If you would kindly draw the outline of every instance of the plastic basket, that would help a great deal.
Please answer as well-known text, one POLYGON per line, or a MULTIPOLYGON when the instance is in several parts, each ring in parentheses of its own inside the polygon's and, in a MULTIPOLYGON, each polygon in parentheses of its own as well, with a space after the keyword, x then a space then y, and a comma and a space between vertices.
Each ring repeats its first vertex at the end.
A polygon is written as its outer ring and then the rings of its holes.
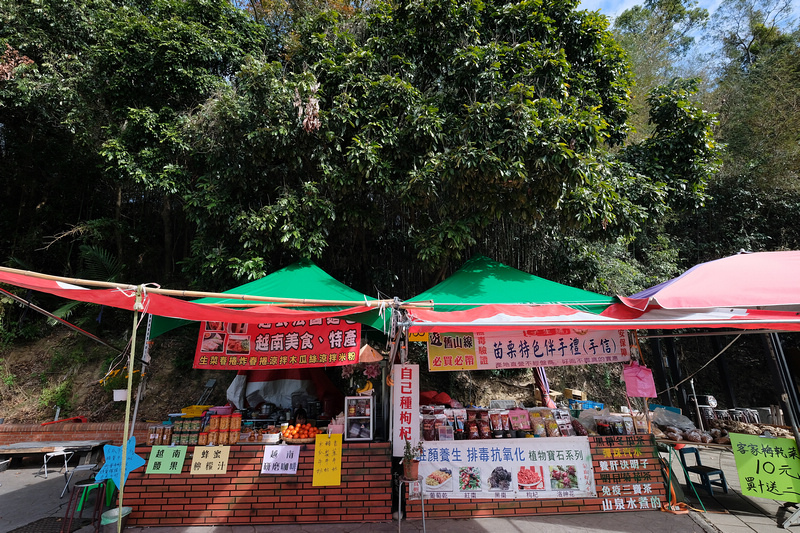
POLYGON ((119 508, 114 508, 102 513, 101 518, 102 533, 110 533, 118 531, 117 522, 121 521, 121 527, 124 528, 128 517, 132 511, 132 507, 122 507, 121 519, 118 519, 119 515, 119 508))

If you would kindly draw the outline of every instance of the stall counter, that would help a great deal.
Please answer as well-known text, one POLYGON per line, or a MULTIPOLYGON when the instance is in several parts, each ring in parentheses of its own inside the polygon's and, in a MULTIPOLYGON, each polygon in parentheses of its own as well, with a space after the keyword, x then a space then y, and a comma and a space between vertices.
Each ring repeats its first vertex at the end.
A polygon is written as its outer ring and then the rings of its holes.
MULTIPOLYGON (((217 475, 190 474, 191 461, 189 457, 198 447, 189 446, 186 459, 180 474, 145 474, 144 467, 130 473, 124 488, 123 505, 133 507, 127 524, 140 527, 155 526, 182 526, 250 524, 263 525, 287 523, 375 522, 391 520, 391 445, 387 443, 344 443, 342 449, 341 486, 318 487, 312 486, 315 445, 301 445, 297 475, 270 475, 261 473, 265 444, 240 443, 230 446, 229 461, 226 473, 217 475)), ((136 448, 136 454, 147 460, 153 448, 142 446, 136 448)))
MULTIPOLYGON (((658 510, 667 499, 667 490, 661 470, 660 458, 652 434, 640 435, 573 437, 579 439, 587 439, 590 451, 596 496, 581 495, 577 497, 557 498, 540 498, 512 497, 508 495, 504 498, 426 498, 426 518, 456 518, 511 515, 520 516, 546 514, 658 510)), ((409 499, 406 507, 409 518, 421 518, 421 502, 417 499, 409 499)), ((489 440, 465 441, 489 447, 500 445, 502 440, 489 440)), ((555 443, 565 437, 552 437, 537 440, 555 443)), ((503 439, 509 445, 515 440, 527 439, 503 439)))

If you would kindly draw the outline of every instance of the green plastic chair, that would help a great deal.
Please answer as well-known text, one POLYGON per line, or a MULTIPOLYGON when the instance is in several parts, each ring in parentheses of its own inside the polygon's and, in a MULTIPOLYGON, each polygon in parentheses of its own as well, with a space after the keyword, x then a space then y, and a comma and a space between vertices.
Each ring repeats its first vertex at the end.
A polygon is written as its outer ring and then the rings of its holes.
MULTIPOLYGON (((83 491, 76 509, 77 513, 82 510, 86 498, 91 492, 91 491, 99 487, 103 483, 92 479, 89 479, 81 481, 75 483, 73 489, 82 489, 83 491)), ((110 506, 114 495, 116 491, 116 487, 114 483, 109 480, 106 480, 105 485, 105 492, 106 506, 110 506)))

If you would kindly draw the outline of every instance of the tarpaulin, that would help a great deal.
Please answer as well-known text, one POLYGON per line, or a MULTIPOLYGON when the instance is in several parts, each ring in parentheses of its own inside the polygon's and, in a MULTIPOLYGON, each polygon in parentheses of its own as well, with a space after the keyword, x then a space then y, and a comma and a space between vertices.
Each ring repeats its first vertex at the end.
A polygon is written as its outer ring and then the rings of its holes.
MULTIPOLYGON (((292 309, 271 305, 262 305, 247 309, 233 309, 212 305, 189 302, 172 297, 148 292, 146 288, 141 300, 142 312, 154 315, 194 321, 249 322, 268 322, 291 321, 311 317, 319 318, 332 317, 340 317, 376 310, 369 306, 358 306, 329 311, 317 311, 298 309, 292 309)), ((0 282, 51 294, 73 300, 103 305, 133 311, 136 300, 136 288, 102 288, 96 289, 52 279, 48 279, 4 269, 0 271, 0 282)))
POLYGON ((438 312, 425 309, 407 309, 409 331, 413 333, 426 332, 473 332, 499 330, 543 329, 557 327, 571 328, 577 331, 588 330, 713 328, 790 330, 800 332, 800 312, 768 311, 737 308, 696 309, 637 311, 620 304, 614 304, 598 315, 559 305, 526 306, 522 305, 487 305, 464 311, 438 312))

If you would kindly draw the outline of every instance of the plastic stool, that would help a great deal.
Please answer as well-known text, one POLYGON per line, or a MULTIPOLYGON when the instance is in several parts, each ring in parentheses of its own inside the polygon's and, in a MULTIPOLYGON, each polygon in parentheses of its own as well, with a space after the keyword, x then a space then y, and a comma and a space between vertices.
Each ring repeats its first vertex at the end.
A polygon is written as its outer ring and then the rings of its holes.
POLYGON ((700 486, 706 490, 710 495, 713 495, 713 485, 723 489, 724 493, 728 493, 727 483, 723 471, 717 468, 706 466, 702 464, 698 450, 693 447, 685 447, 679 450, 680 458, 684 468, 684 472, 687 486, 691 488, 693 485, 700 486), (701 483, 694 482, 689 478, 689 473, 694 473, 699 475, 701 483), (686 455, 694 455, 695 461, 694 465, 687 465, 686 455), (711 476, 718 476, 718 479, 711 480, 711 476))
POLYGON ((101 515, 105 499, 103 496, 106 491, 106 480, 98 481, 91 479, 77 481, 73 486, 67 506, 65 516, 61 528, 60 533, 69 533, 72 529, 72 524, 76 511, 78 514, 78 519, 82 518, 83 506, 87 495, 94 489, 100 489, 96 495, 91 524, 94 528, 95 533, 99 533, 101 526, 101 515))

